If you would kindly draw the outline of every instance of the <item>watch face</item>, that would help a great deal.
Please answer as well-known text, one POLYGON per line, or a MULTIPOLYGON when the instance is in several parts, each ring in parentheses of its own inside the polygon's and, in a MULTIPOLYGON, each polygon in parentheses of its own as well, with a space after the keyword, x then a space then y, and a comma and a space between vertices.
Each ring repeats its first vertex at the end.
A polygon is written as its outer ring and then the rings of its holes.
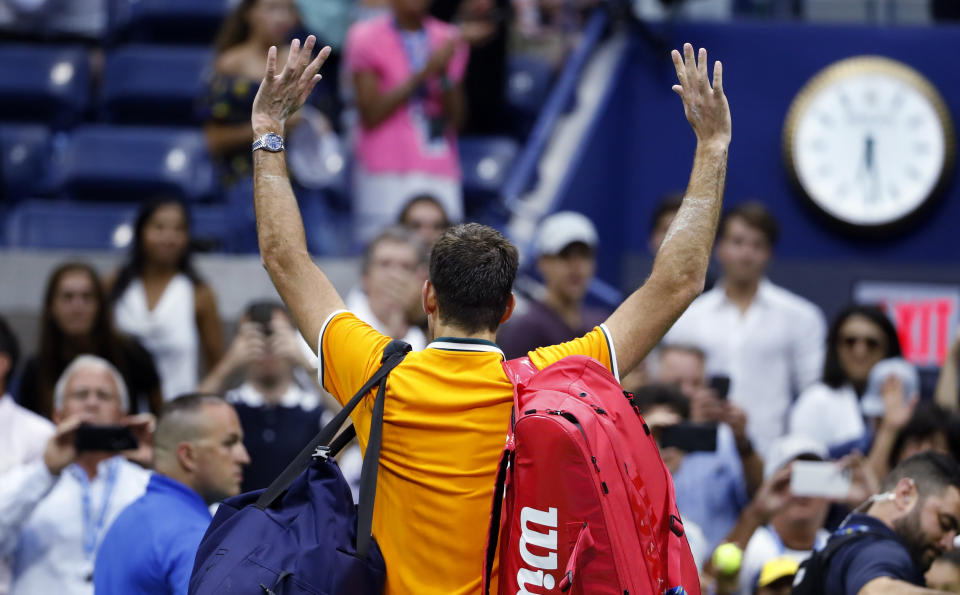
POLYGON ((865 229, 890 226, 914 214, 936 194, 952 167, 954 156, 954 139, 952 125, 944 102, 930 83, 917 72, 901 63, 878 57, 847 59, 828 67, 808 83, 791 106, 785 127, 784 146, 787 163, 801 190, 816 208, 838 222, 865 229))
POLYGON ((271 133, 264 136, 264 144, 267 149, 274 152, 279 151, 283 149, 283 139, 279 135, 271 133))

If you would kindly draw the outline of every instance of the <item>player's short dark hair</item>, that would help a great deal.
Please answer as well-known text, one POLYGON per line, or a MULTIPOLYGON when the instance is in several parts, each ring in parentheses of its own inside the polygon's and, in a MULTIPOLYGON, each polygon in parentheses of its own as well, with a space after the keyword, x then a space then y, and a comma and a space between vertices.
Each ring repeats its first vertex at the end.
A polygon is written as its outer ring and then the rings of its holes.
POLYGON ((921 497, 942 493, 949 485, 960 489, 960 464, 950 456, 932 451, 928 451, 913 456, 898 464, 887 476, 882 483, 881 487, 882 491, 892 491, 901 479, 908 478, 913 480, 921 497))
POLYGON ((652 408, 660 406, 669 408, 684 419, 689 419, 690 413, 690 400, 680 389, 673 385, 661 383, 653 383, 642 386, 634 392, 634 403, 644 412, 652 408))
POLYGON ((10 368, 2 379, 5 386, 7 385, 12 375, 18 364, 20 355, 19 344, 15 335, 4 318, 0 316, 0 353, 6 353, 10 361, 10 368))
POLYGON ((473 333, 484 330, 496 331, 507 307, 518 268, 518 252, 511 242, 499 232, 490 227, 475 223, 467 223, 448 228, 436 242, 431 252, 429 272, 430 280, 436 291, 440 319, 468 333, 473 333))
POLYGON ((763 233, 772 248, 777 242, 779 237, 779 226, 775 218, 762 203, 755 201, 748 201, 740 204, 726 212, 721 221, 719 237, 725 236, 727 226, 730 220, 737 218, 743 221, 750 227, 758 230, 763 233))

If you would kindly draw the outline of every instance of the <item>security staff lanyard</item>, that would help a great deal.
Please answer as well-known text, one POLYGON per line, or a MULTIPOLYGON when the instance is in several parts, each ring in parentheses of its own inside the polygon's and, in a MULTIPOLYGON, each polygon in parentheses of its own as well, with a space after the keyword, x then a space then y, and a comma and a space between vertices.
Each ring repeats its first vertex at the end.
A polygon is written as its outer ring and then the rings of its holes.
POLYGON ((98 515, 94 519, 91 493, 92 487, 85 471, 78 466, 72 466, 71 470, 80 483, 82 496, 83 532, 83 546, 86 559, 92 559, 105 525, 111 498, 116 485, 119 468, 119 458, 108 461, 104 485, 102 504, 98 515))

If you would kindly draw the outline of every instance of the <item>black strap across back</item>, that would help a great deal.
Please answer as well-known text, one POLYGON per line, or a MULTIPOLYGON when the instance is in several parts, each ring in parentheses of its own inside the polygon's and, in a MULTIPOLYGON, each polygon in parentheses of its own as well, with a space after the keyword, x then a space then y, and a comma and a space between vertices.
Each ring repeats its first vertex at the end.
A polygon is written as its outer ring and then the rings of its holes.
POLYGON ((358 521, 356 551, 358 556, 364 558, 368 556, 372 535, 372 522, 383 427, 383 415, 387 376, 404 358, 411 349, 411 345, 399 340, 393 340, 385 347, 380 367, 335 416, 300 452, 296 457, 264 491, 254 505, 261 510, 268 508, 281 497, 295 479, 309 466, 315 455, 334 457, 357 435, 352 423, 337 436, 338 430, 363 398, 374 386, 378 386, 373 408, 370 432, 362 466, 358 508, 358 521))

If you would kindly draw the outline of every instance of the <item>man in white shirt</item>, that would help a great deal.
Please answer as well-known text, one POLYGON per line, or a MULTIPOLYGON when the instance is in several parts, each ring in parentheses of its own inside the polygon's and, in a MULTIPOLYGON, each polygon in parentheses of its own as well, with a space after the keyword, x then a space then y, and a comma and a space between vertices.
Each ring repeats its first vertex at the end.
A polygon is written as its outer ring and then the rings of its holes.
MULTIPOLYGON (((6 387, 19 359, 19 347, 15 336, 4 319, 0 317, 0 477, 11 468, 31 462, 40 458, 47 440, 53 433, 53 425, 46 419, 18 405, 6 391, 6 387)), ((9 592, 10 582, 10 561, 0 555, 0 595, 5 595, 9 592)))
POLYGON ((120 511, 144 493, 150 473, 114 452, 78 451, 74 443, 79 425, 129 425, 142 441, 149 433, 142 416, 126 419, 121 416, 128 410, 128 395, 121 376, 110 363, 98 357, 82 354, 68 366, 56 384, 54 396, 56 432, 47 442, 42 458, 13 468, 0 477, 0 556, 11 556, 13 565, 12 595, 54 594, 59 595, 89 595, 93 594, 92 571, 99 542, 120 511))
POLYGON ((715 254, 724 274, 715 288, 701 295, 680 318, 665 338, 664 343, 696 345, 706 353, 708 374, 730 376, 729 399, 748 414, 747 433, 759 453, 766 452, 774 440, 784 434, 789 408, 795 395, 821 377, 824 356, 826 324, 822 312, 814 304, 770 282, 764 277, 778 234, 776 222, 763 205, 756 203, 744 203, 727 213, 723 220, 715 254))

